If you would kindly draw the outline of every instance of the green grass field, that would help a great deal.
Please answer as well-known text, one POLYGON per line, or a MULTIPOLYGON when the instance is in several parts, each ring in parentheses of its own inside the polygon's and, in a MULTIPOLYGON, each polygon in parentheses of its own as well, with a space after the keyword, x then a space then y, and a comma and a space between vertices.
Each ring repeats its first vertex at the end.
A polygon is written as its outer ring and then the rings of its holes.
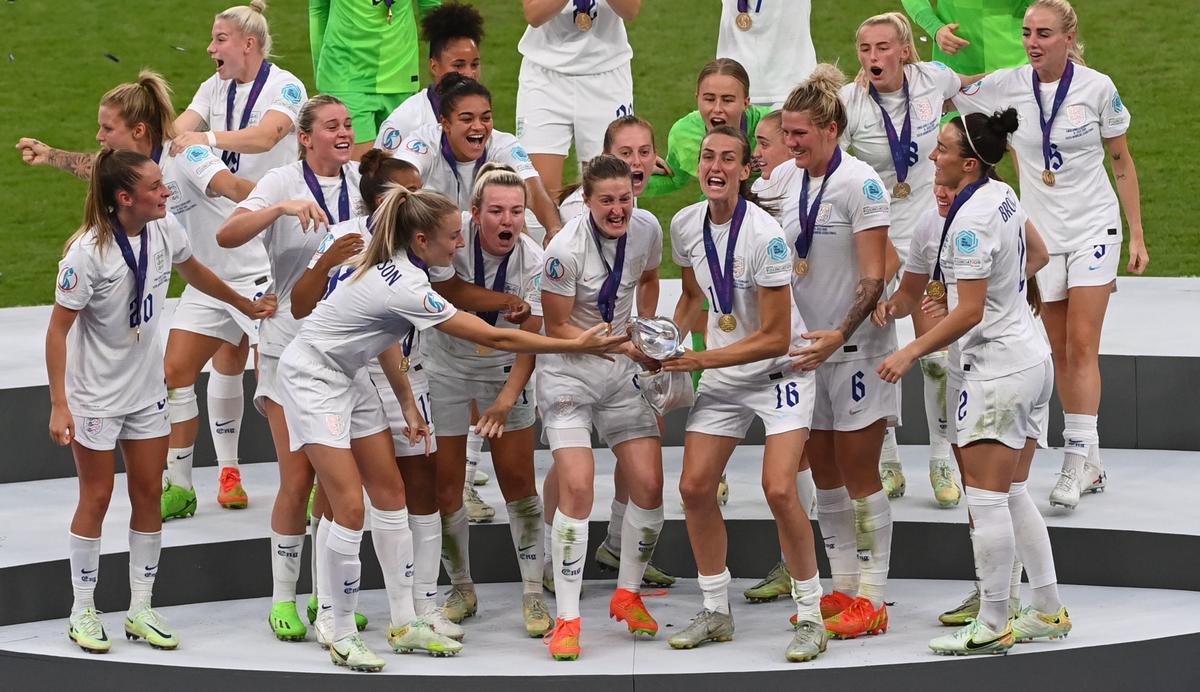
MULTIPOLYGON (((114 84, 132 80, 143 65, 161 71, 176 89, 175 106, 185 108, 198 84, 210 75, 214 66, 205 53, 212 16, 235 0, 197 0, 169 3, 103 0, 71 4, 11 0, 0 5, 0 25, 6 28, 1 62, 0 178, 4 183, 0 196, 0 306, 43 304, 53 300, 53 283, 62 242, 77 227, 85 186, 57 170, 25 167, 13 146, 20 136, 33 136, 63 149, 94 150, 96 102, 114 84)), ((1131 3, 1114 0, 1078 2, 1089 64, 1113 77, 1135 118, 1130 138, 1141 181, 1143 213, 1151 259, 1149 275, 1200 275, 1200 238, 1185 216, 1191 194, 1178 180, 1194 166, 1186 163, 1200 137, 1195 114, 1200 112, 1200 92, 1186 88, 1188 46, 1185 32, 1176 31, 1183 7, 1159 3, 1131 3)), ((640 19, 630 24, 637 111, 656 125, 661 145, 673 120, 694 108, 694 74, 714 54, 719 3, 712 0, 646 0, 640 19)), ((498 128, 512 132, 519 55, 515 47, 525 26, 518 0, 477 0, 487 19, 484 80, 494 93, 498 128)), ((847 73, 857 70, 852 34, 863 17, 897 7, 899 3, 870 0, 843 3, 815 0, 812 23, 818 56, 822 61, 839 61, 847 73)), ((275 0, 268 11, 278 62, 301 77, 313 89, 307 36, 307 3, 302 0, 275 0)), ((698 198, 694 187, 646 204, 665 224, 677 209, 698 198)), ((929 41, 919 46, 927 57, 929 41)))

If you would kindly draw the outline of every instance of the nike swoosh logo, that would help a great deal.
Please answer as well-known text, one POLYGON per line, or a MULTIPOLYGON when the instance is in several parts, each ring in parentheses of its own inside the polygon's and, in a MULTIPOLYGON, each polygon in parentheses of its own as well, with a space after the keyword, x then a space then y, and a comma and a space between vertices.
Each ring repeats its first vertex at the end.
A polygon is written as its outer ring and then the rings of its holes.
POLYGON ((1089 271, 1093 271, 1098 269, 1103 265, 1097 264, 1093 264, 1095 265, 1089 265, 1089 271))
POLYGON ((966 650, 976 650, 988 647, 1002 640, 1006 636, 1005 632, 990 640, 983 642, 976 642, 972 639, 968 639, 965 645, 966 650))
POLYGON ((414 567, 414 563, 407 563, 405 569, 408 570, 412 569, 414 567))
POLYGON ((216 427, 223 427, 229 425, 237 419, 232 419, 223 422, 221 421, 217 421, 214 423, 216 427))
POLYGON ((177 455, 176 458, 178 460, 183 460, 191 457, 193 453, 187 453, 189 454, 181 455, 177 455))
POLYGON ((865 409, 865 405, 857 408, 852 408, 848 410, 851 415, 855 415, 859 413, 865 409))
POLYGON ((165 639, 169 639, 170 635, 147 623, 146 626, 165 639))
POLYGON ((330 610, 333 607, 330 605, 322 605, 321 608, 322 611, 330 610))
POLYGON ((85 569, 81 570, 82 575, 83 574, 90 574, 94 573, 98 571, 98 567, 94 569, 88 570, 85 569))
POLYGON ((348 587, 353 586, 357 584, 362 580, 360 579, 354 579, 356 580, 348 581, 344 581, 344 586, 348 587))
POLYGON ((583 558, 583 556, 580 557, 572 561, 564 561, 564 566, 570 566, 579 563, 583 558))
POLYGON ((157 569, 157 565, 152 565, 154 566, 145 566, 145 571, 152 571, 157 569))
POLYGON ((527 546, 518 547, 518 552, 524 552, 532 549, 537 545, 535 544, 531 544, 527 546))
POLYGON ((437 593, 436 590, 435 592, 426 592, 425 595, 426 598, 432 598, 436 597, 437 593))
POLYGON ((348 662, 349 652, 344 654, 336 649, 336 646, 330 646, 330 650, 332 651, 334 655, 344 663, 348 662))
POLYGON ((647 542, 639 540, 638 546, 643 547, 651 547, 656 546, 656 541, 652 542, 647 542))
POLYGON ((835 539, 835 537, 824 537, 823 535, 822 540, 825 541, 830 541, 835 539))
POLYGON ((285 550, 294 549, 300 546, 300 544, 295 544, 293 545, 278 545, 278 549, 285 550))

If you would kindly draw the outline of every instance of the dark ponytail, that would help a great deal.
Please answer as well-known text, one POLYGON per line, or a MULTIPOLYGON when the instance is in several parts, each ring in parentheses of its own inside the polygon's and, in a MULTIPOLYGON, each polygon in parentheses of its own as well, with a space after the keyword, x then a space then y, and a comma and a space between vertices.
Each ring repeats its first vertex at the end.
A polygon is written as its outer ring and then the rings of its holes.
MULTIPOLYGON (((760 196, 752 191, 752 181, 748 178, 739 182, 739 195, 748 201, 758 206, 773 216, 777 215, 779 211, 776 203, 780 198, 776 197, 766 198, 760 196)), ((705 140, 714 135, 724 135, 736 139, 740 143, 742 150, 741 165, 751 165, 751 150, 748 138, 740 129, 727 125, 721 125, 708 132, 704 139, 705 140)))
POLYGON ((1019 118, 1016 110, 1010 107, 1002 111, 998 111, 989 116, 981 113, 972 113, 965 116, 956 116, 949 122, 960 130, 960 155, 964 158, 973 158, 981 161, 981 170, 986 174, 998 179, 993 170, 999 164, 1008 148, 1008 137, 1019 128, 1019 118))
POLYGON ((419 176, 419 169, 410 162, 392 157, 390 153, 382 150, 373 148, 364 154, 360 162, 359 171, 361 176, 360 185, 360 194, 364 205, 368 213, 375 213, 377 205, 376 201, 379 196, 385 193, 396 175, 403 172, 413 172, 419 176))

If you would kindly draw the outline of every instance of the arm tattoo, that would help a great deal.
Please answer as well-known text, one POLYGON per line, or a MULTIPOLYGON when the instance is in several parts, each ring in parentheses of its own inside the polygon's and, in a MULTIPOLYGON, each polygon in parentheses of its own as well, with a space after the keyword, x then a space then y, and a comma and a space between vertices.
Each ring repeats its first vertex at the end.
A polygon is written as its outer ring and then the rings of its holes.
POLYGON ((1127 175, 1123 173, 1120 173, 1115 176, 1117 180, 1122 180, 1126 179, 1127 175))
POLYGON ((860 280, 856 288, 854 301, 837 330, 841 331, 847 341, 865 319, 871 314, 883 292, 884 284, 883 279, 867 277, 860 280))
POLYGON ((1117 161, 1121 160, 1122 156, 1122 154, 1118 152, 1119 153, 1113 153, 1112 155, 1112 159, 1113 161, 1117 161))
POLYGON ((87 153, 70 152, 54 148, 50 148, 47 154, 47 161, 49 165, 72 174, 76 177, 85 181, 90 180, 91 170, 95 155, 87 153))

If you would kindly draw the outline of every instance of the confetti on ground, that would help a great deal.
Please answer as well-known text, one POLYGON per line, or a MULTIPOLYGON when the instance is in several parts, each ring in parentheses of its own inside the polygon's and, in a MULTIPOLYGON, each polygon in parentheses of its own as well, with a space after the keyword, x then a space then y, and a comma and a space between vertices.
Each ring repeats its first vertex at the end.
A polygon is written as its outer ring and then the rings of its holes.
POLYGON ((111 53, 105 53, 105 57, 114 62, 120 63, 120 59, 116 56, 111 53))

